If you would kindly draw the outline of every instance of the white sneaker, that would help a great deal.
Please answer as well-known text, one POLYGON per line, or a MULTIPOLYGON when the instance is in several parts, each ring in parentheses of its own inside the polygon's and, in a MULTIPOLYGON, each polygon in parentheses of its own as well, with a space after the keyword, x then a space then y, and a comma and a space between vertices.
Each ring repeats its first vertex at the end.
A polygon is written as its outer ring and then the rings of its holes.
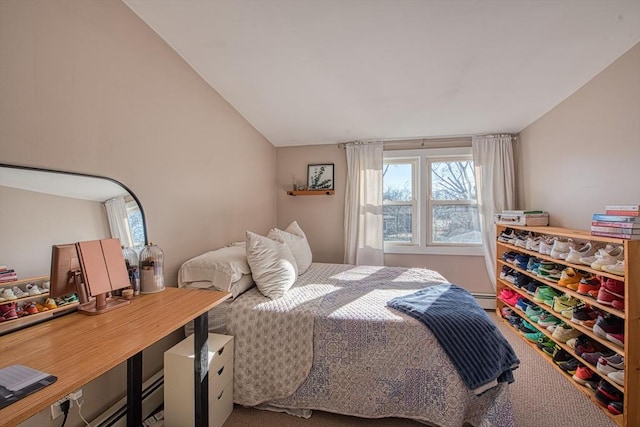
POLYGON ((596 260, 591 264, 591 268, 597 270, 602 271, 603 266, 608 265, 613 265, 620 261, 624 261, 623 247, 619 246, 615 246, 611 251, 601 250, 596 256, 596 260))
POLYGON ((611 372, 607 374, 608 378, 609 378, 621 386, 624 386, 624 380, 625 370, 621 370, 619 371, 611 372))
POLYGON ((585 257, 581 257, 579 261, 583 264, 591 266, 590 265, 595 262, 599 254, 603 252, 604 251, 608 251, 606 252, 613 250, 614 246, 610 244, 607 244, 605 248, 597 248, 592 255, 587 256, 585 257))
POLYGON ((554 243, 556 239, 556 238, 552 237, 544 236, 540 242, 539 247, 539 253, 545 255, 550 255, 554 243))
POLYGON ((602 271, 622 276, 626 275, 625 274, 625 261, 623 260, 621 261, 617 261, 617 263, 616 264, 608 265, 602 265, 602 271))
POLYGON ((591 242, 586 242, 588 243, 583 244, 576 248, 576 245, 572 246, 567 256, 566 261, 575 264, 581 264, 580 259, 590 257, 601 247, 591 242))
POLYGON ((3 299, 8 301, 12 300, 16 300, 18 298, 14 293, 12 289, 6 288, 5 288, 2 294, 3 299))
POLYGON ((566 259, 570 251, 570 245, 572 242, 571 238, 565 241, 564 240, 556 239, 554 243, 550 252, 550 257, 557 259, 566 259))
POLYGON ((541 240, 542 240, 541 237, 533 237, 529 236, 526 241, 525 245, 525 249, 533 251, 539 252, 539 248, 541 240))
POLYGON ((29 284, 28 285, 27 283, 26 288, 30 296, 34 296, 39 295, 42 293, 40 290, 37 285, 29 284))
POLYGON ((24 291, 20 288, 18 286, 14 286, 12 289, 12 290, 14 294, 17 298, 21 298, 28 297, 29 295, 28 293, 24 291))

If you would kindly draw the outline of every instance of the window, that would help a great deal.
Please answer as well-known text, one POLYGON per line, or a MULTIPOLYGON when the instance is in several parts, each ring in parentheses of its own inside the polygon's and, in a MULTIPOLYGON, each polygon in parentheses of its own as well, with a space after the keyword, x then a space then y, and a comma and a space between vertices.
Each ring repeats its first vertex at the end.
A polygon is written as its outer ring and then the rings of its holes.
POLYGON ((481 239, 473 162, 470 148, 431 149, 384 151, 383 186, 384 241, 386 253, 419 253, 481 255, 481 239))
POLYGON ((144 246, 145 242, 145 233, 143 225, 142 215, 139 207, 136 201, 133 200, 126 203, 127 214, 129 225, 131 235, 134 247, 139 247, 144 246))

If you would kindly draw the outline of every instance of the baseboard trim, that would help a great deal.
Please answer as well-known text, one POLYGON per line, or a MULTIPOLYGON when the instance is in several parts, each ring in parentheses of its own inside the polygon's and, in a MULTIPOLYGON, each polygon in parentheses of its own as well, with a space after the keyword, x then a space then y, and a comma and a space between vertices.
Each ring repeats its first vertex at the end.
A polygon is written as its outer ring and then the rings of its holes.
POLYGON ((476 300, 481 307, 486 310, 496 310, 496 298, 495 294, 481 293, 472 293, 472 295, 476 300))

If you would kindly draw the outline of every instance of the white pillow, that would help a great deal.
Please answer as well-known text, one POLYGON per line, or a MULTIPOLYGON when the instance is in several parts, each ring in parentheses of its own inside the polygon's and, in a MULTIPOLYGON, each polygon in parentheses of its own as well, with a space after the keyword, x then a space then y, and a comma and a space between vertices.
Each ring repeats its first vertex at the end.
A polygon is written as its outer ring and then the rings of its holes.
POLYGON ((275 228, 271 229, 267 237, 287 245, 293 254, 298 267, 298 274, 300 275, 306 272, 312 262, 312 253, 306 237, 304 233, 297 223, 296 220, 289 225, 285 231, 275 228))
MULTIPOLYGON (((219 290, 227 292, 232 292, 232 285, 241 280, 243 276, 252 274, 247 260, 245 247, 237 246, 233 246, 207 252, 191 259, 182 264, 178 273, 178 286, 181 287, 189 283, 195 282, 206 281, 211 282, 212 286, 219 290)), ((246 279, 244 279, 242 287, 246 286, 246 279)))
POLYGON ((276 299, 282 297, 288 289, 292 286, 296 279, 298 274, 296 261, 288 246, 285 244, 257 234, 249 231, 246 231, 246 250, 247 258, 252 274, 253 279, 262 294, 272 299, 276 299))

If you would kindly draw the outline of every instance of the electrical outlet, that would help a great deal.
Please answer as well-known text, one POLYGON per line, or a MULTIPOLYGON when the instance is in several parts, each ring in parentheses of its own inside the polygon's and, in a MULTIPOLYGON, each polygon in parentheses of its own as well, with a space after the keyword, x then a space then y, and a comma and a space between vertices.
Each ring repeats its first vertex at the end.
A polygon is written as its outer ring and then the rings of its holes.
MULTIPOLYGON (((63 413, 61 409, 61 404, 66 401, 70 400, 68 396, 59 400, 53 404, 51 406, 51 415, 52 419, 55 419, 63 415, 63 413)), ((73 404, 73 400, 70 403, 70 409, 73 404)))

